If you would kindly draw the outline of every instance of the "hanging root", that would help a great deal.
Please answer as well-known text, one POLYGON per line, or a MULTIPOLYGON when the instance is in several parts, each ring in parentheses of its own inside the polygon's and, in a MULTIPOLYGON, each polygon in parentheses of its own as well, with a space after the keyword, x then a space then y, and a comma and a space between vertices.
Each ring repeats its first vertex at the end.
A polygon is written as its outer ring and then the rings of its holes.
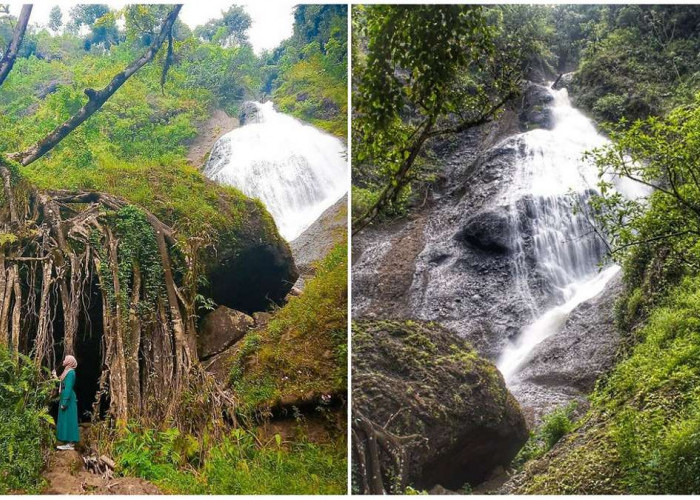
POLYGON ((235 424, 235 401, 200 365, 197 357, 195 311, 197 255, 208 243, 199 240, 188 242, 177 241, 175 231, 150 212, 135 208, 120 198, 104 193, 81 191, 38 191, 30 189, 17 197, 18 181, 4 163, 0 168, 3 180, 3 210, 0 214, 0 342, 13 346, 13 351, 28 351, 38 365, 55 367, 57 355, 75 353, 81 317, 87 317, 92 285, 97 284, 101 293, 102 368, 97 396, 93 404, 93 418, 99 418, 102 404, 109 401, 109 414, 119 427, 136 418, 188 426, 195 422, 190 410, 199 409, 202 417, 235 424), (188 268, 183 274, 183 283, 177 283, 171 257, 173 251, 182 252, 188 268), (120 229, 119 222, 126 219, 133 224, 141 224, 138 235, 120 229), (61 319, 63 345, 58 345, 54 330, 58 313, 61 319))
POLYGON ((352 452, 355 468, 353 472, 356 476, 361 494, 383 495, 388 493, 397 494, 403 494, 408 484, 408 469, 411 450, 421 437, 416 435, 408 436, 398 436, 388 431, 383 427, 365 417, 362 413, 355 411, 352 418, 352 452))

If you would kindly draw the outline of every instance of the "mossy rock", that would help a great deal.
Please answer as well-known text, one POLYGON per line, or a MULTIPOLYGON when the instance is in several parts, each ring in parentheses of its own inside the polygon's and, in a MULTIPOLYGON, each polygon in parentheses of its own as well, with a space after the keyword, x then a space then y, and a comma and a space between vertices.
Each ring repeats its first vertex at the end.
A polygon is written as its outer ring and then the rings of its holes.
POLYGON ((507 389, 502 376, 492 363, 480 357, 469 344, 438 324, 413 321, 358 321, 353 323, 353 409, 396 436, 418 436, 410 447, 408 463, 410 484, 421 489, 428 489, 438 484, 450 489, 458 489, 466 483, 476 484, 484 480, 494 468, 508 464, 527 439, 528 433, 524 417, 517 402, 507 389))

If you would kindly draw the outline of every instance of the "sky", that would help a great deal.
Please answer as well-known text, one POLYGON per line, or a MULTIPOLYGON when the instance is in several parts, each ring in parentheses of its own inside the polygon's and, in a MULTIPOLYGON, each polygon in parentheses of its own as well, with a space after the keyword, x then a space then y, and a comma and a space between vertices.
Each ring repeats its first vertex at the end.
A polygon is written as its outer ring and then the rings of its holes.
MULTIPOLYGON (((220 17, 222 11, 233 5, 243 5, 252 19, 252 25, 248 32, 249 39, 256 53, 260 55, 261 51, 274 49, 281 42, 291 36, 293 31, 293 7, 299 2, 286 0, 277 1, 272 4, 261 1, 243 1, 200 0, 185 2, 179 16, 182 21, 192 28, 205 23, 210 19, 220 17)), ((50 10, 56 5, 62 8, 64 22, 66 22, 71 7, 77 3, 94 3, 60 0, 50 0, 39 3, 35 2, 29 24, 47 25, 50 10)), ((108 1, 109 5, 113 8, 120 8, 129 3, 138 2, 108 1)), ((12 3, 10 11, 12 15, 18 15, 21 8, 21 3, 12 3)), ((145 1, 137 3, 155 3, 145 1)))

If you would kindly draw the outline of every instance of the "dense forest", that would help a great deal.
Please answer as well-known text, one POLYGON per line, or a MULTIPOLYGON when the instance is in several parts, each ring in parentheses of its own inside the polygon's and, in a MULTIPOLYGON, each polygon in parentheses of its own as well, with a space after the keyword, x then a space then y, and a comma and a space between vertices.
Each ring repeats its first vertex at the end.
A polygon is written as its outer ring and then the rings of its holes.
MULTIPOLYGON (((235 189, 208 181, 199 170, 205 160, 188 154, 206 132, 208 120, 219 112, 236 118, 245 101, 272 99, 280 110, 347 140, 347 7, 303 4, 294 8, 294 34, 273 51, 256 55, 246 35, 252 21, 243 7, 233 6, 204 25, 192 29, 178 19, 178 5, 130 5, 119 9, 93 4, 52 10, 48 26, 36 26, 27 7, 17 19, 5 10, 0 19, 0 116, 3 189, 0 217, 0 414, 0 493, 39 493, 62 482, 84 464, 79 460, 49 479, 45 471, 55 464, 53 428, 55 385, 48 375, 68 353, 77 355, 83 457, 107 457, 115 476, 149 481, 162 492, 213 494, 294 493, 345 493, 347 471, 345 428, 347 285, 347 250, 342 240, 315 267, 301 294, 289 294, 298 274, 288 243, 282 239, 264 206, 235 189), (206 332, 235 327, 240 319, 245 326, 236 345, 222 352, 211 347, 206 332)), ((76 489, 53 492, 85 493, 79 480, 76 489)))
MULTIPOLYGON (((700 257, 698 252, 700 81, 700 10, 697 6, 607 5, 511 6, 487 7, 449 6, 357 6, 353 12, 353 261, 353 319, 354 351, 369 359, 354 374, 353 419, 353 489, 358 492, 409 491, 417 489, 539 494, 673 494, 700 492, 700 436, 698 288, 700 257), (509 442, 496 449, 506 432, 497 420, 520 426, 506 398, 507 391, 477 359, 481 356, 496 362, 502 345, 508 345, 507 323, 503 340, 493 341, 496 317, 475 326, 450 314, 453 307, 478 313, 483 294, 497 303, 504 318, 515 305, 497 295, 507 293, 504 261, 521 270, 536 267, 537 252, 508 262, 534 239, 528 234, 513 248, 509 214, 515 214, 520 229, 538 215, 535 195, 516 201, 526 208, 479 208, 500 201, 498 183, 507 181, 512 163, 526 163, 517 153, 532 143, 542 147, 546 132, 572 133, 556 129, 557 121, 583 126, 588 120, 565 106, 560 89, 565 89, 573 105, 594 121, 600 140, 572 161, 600 173, 596 187, 569 201, 566 217, 586 222, 585 238, 594 233, 604 245, 599 266, 621 265, 621 283, 574 310, 551 342, 564 342, 567 332, 578 339, 564 348, 535 351, 520 383, 541 379, 552 387, 562 383, 583 393, 570 404, 546 402, 544 416, 528 408, 541 393, 518 396, 529 428, 529 439, 514 430, 509 442), (588 343, 592 358, 607 349, 606 359, 584 383, 585 373, 547 372, 549 362, 581 354, 588 343), (403 346, 390 348, 395 361, 431 376, 421 381, 371 358, 377 341, 384 347, 388 339, 403 346), (448 474, 450 461, 471 464, 475 470, 501 452, 506 473, 448 474), (382 402, 398 398, 420 418, 420 425, 398 417, 380 411, 382 402), (441 291, 453 286, 452 304, 429 300, 431 276, 443 276, 441 291), (456 336, 451 352, 442 327, 421 320, 441 321, 473 344, 464 346, 456 336), (450 240, 441 228, 449 223, 460 229, 449 244, 434 242, 425 228, 450 240), (364 385, 379 374, 392 384, 386 397, 364 385), (629 180, 647 195, 628 198, 616 187, 629 180), (455 437, 447 443, 427 430, 432 424, 455 437), (455 402, 446 403, 443 385, 452 384, 455 402), (421 394, 421 402, 397 396, 401 391, 421 394), (479 411, 493 422, 489 428, 478 425, 479 411), (479 461, 466 448, 478 455, 480 445, 492 447, 479 461), (472 376, 460 375, 446 363, 457 363, 472 376), (477 440, 479 433, 494 435, 488 446, 477 440), (463 285, 468 275, 481 286, 463 285), (381 313, 381 303, 390 304, 391 313, 381 313), (466 431, 451 427, 456 419, 466 431), (388 246, 390 259, 379 253, 388 246)), ((527 285, 536 302, 548 293, 540 274, 527 285)))

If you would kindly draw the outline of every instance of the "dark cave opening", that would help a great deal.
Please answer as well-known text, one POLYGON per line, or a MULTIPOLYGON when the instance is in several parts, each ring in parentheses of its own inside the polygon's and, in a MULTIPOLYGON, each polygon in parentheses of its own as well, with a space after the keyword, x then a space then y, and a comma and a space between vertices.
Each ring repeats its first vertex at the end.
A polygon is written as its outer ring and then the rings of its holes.
POLYGON ((274 304, 280 304, 294 284, 288 281, 289 273, 289 264, 272 245, 260 245, 244 251, 233 259, 221 262, 213 271, 210 276, 210 295, 217 304, 222 305, 250 314, 254 312, 268 310, 274 304))
POLYGON ((89 421, 93 417, 98 419, 106 416, 109 406, 109 395, 105 394, 98 409, 99 414, 93 416, 93 408, 99 388, 99 381, 104 363, 103 321, 102 292, 95 282, 85 290, 87 299, 84 311, 79 320, 75 343, 75 356, 79 364, 77 372, 78 377, 75 390, 78 401, 78 410, 80 422, 89 421))
MULTIPOLYGON (((99 379, 102 371, 104 355, 103 348, 103 313, 101 291, 95 279, 92 283, 88 283, 84 292, 83 307, 78 319, 78 327, 74 343, 75 357, 78 363, 76 371, 76 384, 74 389, 77 399, 79 423, 93 421, 93 408, 99 388, 99 379)), ((56 317, 53 323, 57 373, 61 374, 64 355, 64 318, 60 300, 56 300, 56 317)), ((105 417, 109 408, 109 395, 105 394, 102 398, 98 413, 94 418, 100 419, 105 417)), ((53 410, 57 415, 58 405, 58 399, 54 404, 53 410)))

